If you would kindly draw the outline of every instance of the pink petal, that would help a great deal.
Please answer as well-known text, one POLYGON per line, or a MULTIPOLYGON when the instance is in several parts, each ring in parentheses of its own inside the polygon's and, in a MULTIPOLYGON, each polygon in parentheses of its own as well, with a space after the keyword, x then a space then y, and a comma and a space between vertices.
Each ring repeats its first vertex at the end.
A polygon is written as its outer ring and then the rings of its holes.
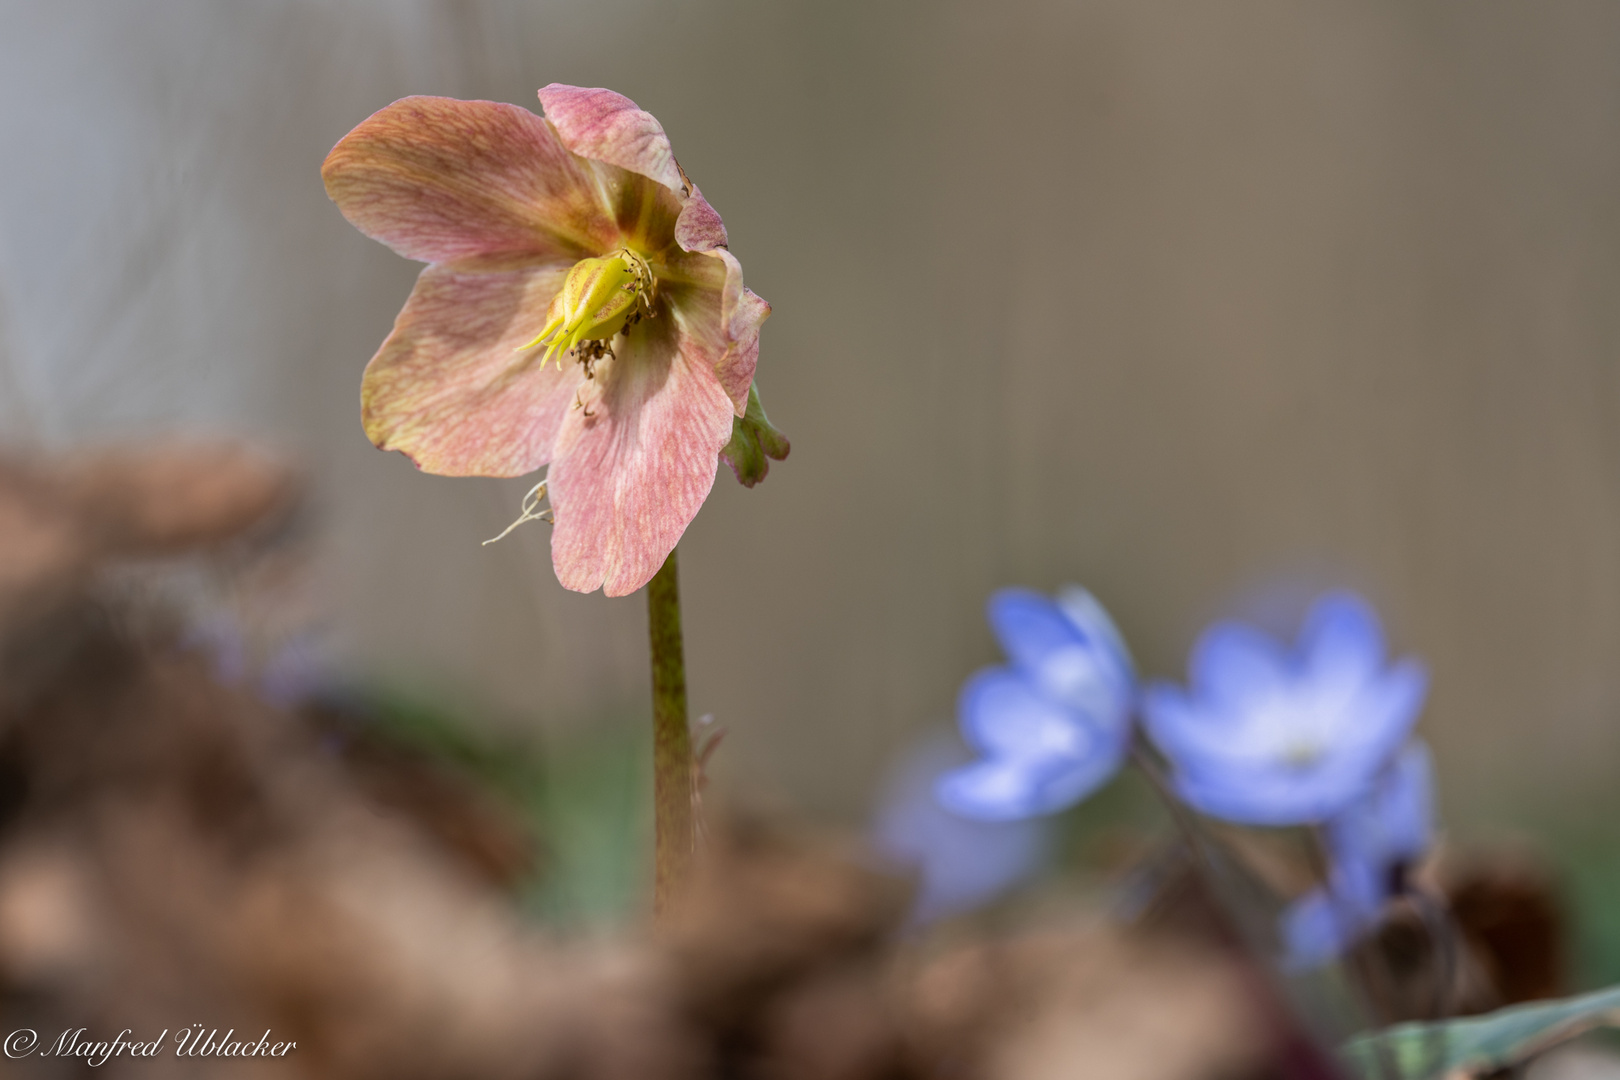
POLYGON ((727 234, 719 215, 684 174, 674 156, 670 142, 658 120, 624 96, 610 90, 552 84, 538 91, 543 108, 565 146, 582 157, 602 162, 654 180, 678 197, 680 209, 673 233, 678 244, 687 251, 707 251, 727 245, 727 234))
POLYGON ((693 183, 690 187, 690 195, 681 210, 674 228, 674 235, 677 242, 685 251, 704 252, 728 245, 728 237, 721 218, 693 183))
POLYGON ((674 319, 664 316, 642 323, 619 347, 619 357, 598 364, 598 379, 585 390, 586 408, 570 411, 558 436, 547 485, 556 520, 552 541, 554 568, 562 585, 586 593, 600 586, 609 597, 632 593, 652 578, 700 508, 715 481, 719 450, 729 441, 733 407, 706 356, 694 349, 674 319))
POLYGON ((728 250, 721 248, 672 258, 659 270, 660 283, 667 283, 671 308, 693 350, 712 366, 733 405, 735 415, 742 416, 746 411, 748 392, 757 365, 759 328, 770 312, 770 305, 743 286, 741 264, 728 250))
POLYGON ((610 165, 594 163, 601 186, 622 239, 613 246, 625 245, 650 255, 669 249, 682 209, 677 193, 641 175, 610 165))
POLYGON ((391 333, 367 367, 362 384, 362 413, 366 433, 379 448, 404 452, 424 471, 442 475, 518 476, 548 463, 557 434, 584 380, 581 367, 571 362, 539 368, 540 349, 518 354, 517 348, 533 339, 544 325, 547 305, 560 288, 569 266, 519 268, 504 272, 464 273, 443 265, 425 268, 391 333))
POLYGON ((402 99, 373 114, 342 139, 328 155, 322 170, 328 194, 355 227, 407 257, 429 262, 475 259, 575 259, 613 247, 618 239, 589 165, 570 154, 546 120, 511 104, 419 96, 402 99))
POLYGON ((771 312, 770 304, 747 288, 743 288, 729 319, 732 348, 717 372, 734 403, 739 403, 736 414, 741 417, 745 413, 749 389, 752 384, 758 361, 760 327, 771 312))
POLYGON ((607 163, 650 178, 685 197, 688 192, 669 141, 659 121, 623 95, 603 88, 584 88, 552 83, 538 92, 547 119, 553 124, 564 146, 582 157, 607 163))

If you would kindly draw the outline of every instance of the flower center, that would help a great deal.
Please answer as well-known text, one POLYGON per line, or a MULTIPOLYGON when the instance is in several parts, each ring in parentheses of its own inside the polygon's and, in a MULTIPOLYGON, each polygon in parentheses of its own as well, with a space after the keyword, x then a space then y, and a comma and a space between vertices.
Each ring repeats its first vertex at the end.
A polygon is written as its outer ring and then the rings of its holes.
POLYGON ((543 344, 547 346, 539 366, 543 367, 556 354, 560 368, 563 355, 576 354, 588 367, 604 354, 613 355, 609 342, 614 335, 654 313, 652 302, 656 296, 656 280, 643 257, 628 249, 621 249, 604 256, 584 259, 570 269, 560 292, 550 301, 545 326, 535 338, 517 351, 525 351, 543 344))
POLYGON ((1324 747, 1317 741, 1309 738, 1296 736, 1280 746, 1278 756, 1285 765, 1296 770, 1305 770, 1313 767, 1324 755, 1324 747))

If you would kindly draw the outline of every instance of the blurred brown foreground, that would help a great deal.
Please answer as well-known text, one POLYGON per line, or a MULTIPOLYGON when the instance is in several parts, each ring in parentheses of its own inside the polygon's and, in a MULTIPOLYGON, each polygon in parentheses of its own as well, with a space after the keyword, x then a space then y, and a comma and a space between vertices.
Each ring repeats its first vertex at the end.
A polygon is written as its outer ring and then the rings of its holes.
POLYGON ((107 1060, 103 1075, 664 1078, 1192 1078, 1332 1075, 1324 1058, 1292 1034, 1263 978, 1212 935, 1175 931, 1060 925, 994 935, 968 930, 919 942, 899 935, 909 890, 838 841, 748 822, 715 828, 702 879, 668 926, 607 941, 561 942, 521 917, 509 894, 533 850, 518 820, 473 784, 410 752, 360 742, 339 753, 318 710, 282 710, 217 678, 206 654, 186 645, 184 621, 131 584, 143 572, 188 561, 242 568, 270 550, 300 501, 298 477, 282 465, 229 445, 162 443, 65 458, 0 458, 0 1035, 32 1029, 40 1043, 9 1042, 0 1077, 82 1075, 85 1062, 42 1056, 64 1031, 85 1030, 86 1041, 169 1036, 153 1058, 107 1060), (297 1048, 271 1061, 176 1055, 175 1034, 196 1024, 254 1042, 265 1029, 297 1048))

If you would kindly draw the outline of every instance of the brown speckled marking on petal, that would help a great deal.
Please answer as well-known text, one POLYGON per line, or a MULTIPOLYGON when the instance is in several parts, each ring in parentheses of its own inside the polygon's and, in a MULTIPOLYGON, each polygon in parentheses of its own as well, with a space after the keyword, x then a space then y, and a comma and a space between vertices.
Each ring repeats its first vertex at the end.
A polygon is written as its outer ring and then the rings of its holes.
POLYGON ((450 267, 432 266, 423 271, 391 334, 368 365, 362 383, 362 412, 366 433, 379 448, 403 451, 424 471, 442 475, 520 476, 549 462, 556 436, 584 377, 578 364, 539 366, 538 349, 520 354, 514 351, 537 334, 544 322, 547 304, 560 288, 569 267, 526 268, 500 273, 460 273, 450 267))
POLYGON ((652 578, 700 508, 715 480, 720 450, 731 436, 733 408, 707 357, 682 338, 674 319, 661 317, 640 325, 600 373, 601 396, 565 417, 548 475, 549 495, 557 519, 552 541, 554 567, 560 582, 570 589, 589 592, 600 586, 609 597, 632 593, 652 578))
POLYGON ((548 122, 530 111, 510 104, 431 97, 408 97, 379 110, 343 138, 328 155, 321 172, 329 195, 355 227, 407 257, 428 262, 482 259, 501 261, 576 259, 612 248, 619 238, 590 164, 570 154, 548 122))

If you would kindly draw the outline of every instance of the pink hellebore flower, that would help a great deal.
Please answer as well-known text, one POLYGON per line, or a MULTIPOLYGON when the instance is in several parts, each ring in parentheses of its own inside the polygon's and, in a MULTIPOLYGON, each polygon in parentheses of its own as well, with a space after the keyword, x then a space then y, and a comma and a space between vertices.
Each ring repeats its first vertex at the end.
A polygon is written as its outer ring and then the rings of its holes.
POLYGON ((744 285, 720 218, 680 168, 659 121, 616 92, 552 84, 538 92, 545 117, 509 104, 427 97, 401 99, 365 120, 335 146, 322 167, 327 192, 351 223, 404 256, 429 263, 362 380, 364 430, 379 448, 403 451, 423 471, 445 475, 518 476, 549 465, 545 486, 554 516, 553 563, 560 582, 570 589, 624 595, 641 587, 656 573, 711 490, 722 451, 747 484, 764 475, 763 454, 780 459, 787 449, 751 395, 760 326, 771 308, 744 285))

